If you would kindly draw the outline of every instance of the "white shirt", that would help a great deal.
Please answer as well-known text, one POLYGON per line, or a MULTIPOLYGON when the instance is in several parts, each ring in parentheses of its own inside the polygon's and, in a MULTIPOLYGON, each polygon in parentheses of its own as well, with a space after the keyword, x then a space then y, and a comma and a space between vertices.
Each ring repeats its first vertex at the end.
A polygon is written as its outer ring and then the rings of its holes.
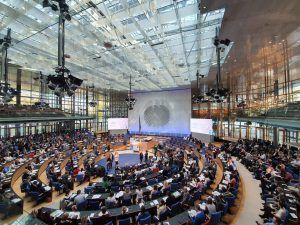
POLYGON ((281 221, 284 221, 286 217, 286 209, 284 208, 280 208, 275 215, 275 217, 279 218, 281 221))
POLYGON ((211 214, 216 212, 216 206, 213 204, 206 204, 207 209, 209 213, 210 216, 211 214))
POLYGON ((137 189, 136 191, 137 197, 137 199, 142 199, 143 197, 143 193, 142 189, 140 190, 137 189))

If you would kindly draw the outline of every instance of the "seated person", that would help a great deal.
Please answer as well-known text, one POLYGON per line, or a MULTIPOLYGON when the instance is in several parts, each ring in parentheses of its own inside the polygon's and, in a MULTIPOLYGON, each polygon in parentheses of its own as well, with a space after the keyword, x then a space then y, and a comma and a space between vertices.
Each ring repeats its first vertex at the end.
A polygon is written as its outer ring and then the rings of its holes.
POLYGON ((127 186, 123 195, 123 199, 131 199, 131 194, 129 186, 128 188, 127 186))
POLYGON ((158 186, 156 185, 155 184, 151 192, 151 198, 155 199, 156 197, 154 196, 160 193, 159 189, 158 191, 158 186))
POLYGON ((101 210, 98 215, 99 217, 106 218, 110 217, 109 211, 107 210, 106 206, 102 206, 101 209, 101 210))
POLYGON ((150 216, 150 214, 147 210, 146 212, 145 206, 142 206, 141 209, 141 211, 138 215, 136 220, 139 224, 140 222, 140 220, 144 219, 150 216))
POLYGON ((183 192, 181 204, 184 206, 188 205, 189 203, 190 198, 191 196, 188 191, 187 187, 184 187, 183 190, 183 192))
POLYGON ((86 201, 86 198, 84 194, 80 192, 82 191, 80 190, 78 190, 77 193, 76 197, 74 198, 74 202, 76 205, 77 206, 83 202, 86 201))
POLYGON ((205 222, 206 218, 204 211, 201 210, 200 205, 197 206, 197 211, 196 216, 192 218, 192 221, 193 225, 200 225, 205 222))
POLYGON ((41 182, 37 180, 34 180, 36 181, 31 182, 30 189, 31 191, 41 193, 45 193, 45 191, 44 187, 43 187, 41 182))
POLYGON ((105 199, 105 204, 108 206, 113 206, 113 207, 117 205, 117 201, 113 192, 111 191, 109 195, 109 197, 107 197, 106 201, 105 199))
POLYGON ((197 179, 196 188, 201 192, 202 192, 204 185, 202 181, 198 178, 197 179))
POLYGON ((206 207, 206 211, 207 211, 210 216, 211 214, 216 212, 216 206, 213 202, 212 198, 210 196, 207 200, 206 207))
POLYGON ((141 187, 142 186, 138 186, 138 188, 136 190, 136 196, 137 202, 140 202, 143 198, 143 191, 141 187))
POLYGON ((160 217, 160 215, 164 213, 168 210, 168 208, 165 201, 163 199, 159 202, 161 203, 157 206, 157 215, 159 219, 160 217))
POLYGON ((98 215, 95 216, 97 217, 91 217, 90 219, 92 223, 93 224, 105 224, 111 221, 110 215, 106 207, 102 205, 101 210, 98 215))
POLYGON ((164 182, 162 189, 162 192, 165 193, 169 190, 170 190, 170 186, 169 182, 165 181, 164 182))
POLYGON ((170 192, 167 193, 168 196, 166 200, 166 203, 167 207, 171 208, 171 206, 177 202, 177 201, 173 194, 170 192))
POLYGON ((58 222, 57 224, 60 225, 69 225, 73 224, 73 222, 70 218, 69 220, 69 215, 66 211, 65 214, 64 212, 61 218, 58 222))
POLYGON ((122 220, 126 219, 130 217, 128 214, 128 208, 126 206, 122 206, 121 210, 121 214, 117 217, 117 219, 122 220))

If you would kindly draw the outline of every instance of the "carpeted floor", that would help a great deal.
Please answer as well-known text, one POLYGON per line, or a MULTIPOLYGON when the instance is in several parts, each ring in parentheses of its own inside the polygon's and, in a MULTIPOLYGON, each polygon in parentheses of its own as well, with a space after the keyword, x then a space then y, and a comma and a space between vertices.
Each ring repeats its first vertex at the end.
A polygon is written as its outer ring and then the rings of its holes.
POLYGON ((262 202, 263 202, 260 197, 260 194, 261 190, 259 186, 260 183, 261 182, 253 178, 252 174, 247 170, 244 165, 243 165, 237 161, 236 161, 238 169, 240 175, 243 179, 244 185, 245 190, 243 191, 244 193, 244 202, 242 207, 241 207, 234 224, 239 225, 252 225, 256 224, 255 221, 257 221, 261 222, 261 220, 259 216, 260 212, 260 208, 262 208, 262 202))
MULTIPOLYGON (((127 165, 129 166, 139 164, 140 162, 139 158, 139 154, 131 153, 126 153, 124 154, 119 154, 119 165, 121 168, 127 165)), ((102 158, 97 164, 105 167, 106 169, 106 158, 102 158)), ((113 174, 115 171, 115 162, 113 162, 113 166, 111 170, 108 171, 109 174, 113 174)))

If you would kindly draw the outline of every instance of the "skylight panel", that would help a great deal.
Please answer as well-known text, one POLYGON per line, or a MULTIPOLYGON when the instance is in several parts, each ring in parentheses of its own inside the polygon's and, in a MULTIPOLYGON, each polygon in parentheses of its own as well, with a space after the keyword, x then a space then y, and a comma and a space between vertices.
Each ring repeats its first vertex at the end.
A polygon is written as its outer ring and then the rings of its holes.
POLYGON ((127 2, 129 6, 129 7, 133 7, 138 5, 139 4, 140 4, 138 0, 127 0, 127 2))
POLYGON ((114 4, 108 7, 108 8, 112 13, 116 13, 122 11, 124 8, 122 4, 121 3, 118 3, 114 4))
POLYGON ((198 1, 196 0, 184 0, 179 2, 178 1, 178 5, 177 3, 178 8, 182 8, 187 6, 190 5, 194 4, 198 1))
POLYGON ((140 15, 135 16, 136 21, 140 21, 148 18, 147 17, 144 12, 143 14, 142 14, 138 14, 140 15))
POLYGON ((170 5, 168 5, 157 9, 159 13, 163 13, 170 12, 174 9, 174 5, 172 4, 170 5))
POLYGON ((123 25, 132 24, 133 22, 131 18, 125 18, 127 19, 123 19, 121 22, 123 25))

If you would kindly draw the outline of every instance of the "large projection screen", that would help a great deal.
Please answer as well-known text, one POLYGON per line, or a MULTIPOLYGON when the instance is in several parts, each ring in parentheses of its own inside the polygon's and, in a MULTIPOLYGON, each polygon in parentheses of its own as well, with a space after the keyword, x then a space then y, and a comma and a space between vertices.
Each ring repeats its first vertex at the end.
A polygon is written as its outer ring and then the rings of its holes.
POLYGON ((133 110, 129 110, 129 116, 128 114, 129 124, 129 131, 133 133, 149 134, 160 135, 171 135, 175 136, 177 135, 182 136, 190 134, 191 103, 191 89, 183 89, 185 90, 163 91, 158 92, 136 93, 134 94, 134 98, 136 98, 136 102, 133 108, 133 110))
POLYGON ((108 118, 108 130, 127 130, 128 128, 128 118, 108 118))
POLYGON ((212 119, 191 119, 190 122, 190 131, 193 132, 197 133, 206 134, 212 135, 213 133, 213 124, 212 119))

